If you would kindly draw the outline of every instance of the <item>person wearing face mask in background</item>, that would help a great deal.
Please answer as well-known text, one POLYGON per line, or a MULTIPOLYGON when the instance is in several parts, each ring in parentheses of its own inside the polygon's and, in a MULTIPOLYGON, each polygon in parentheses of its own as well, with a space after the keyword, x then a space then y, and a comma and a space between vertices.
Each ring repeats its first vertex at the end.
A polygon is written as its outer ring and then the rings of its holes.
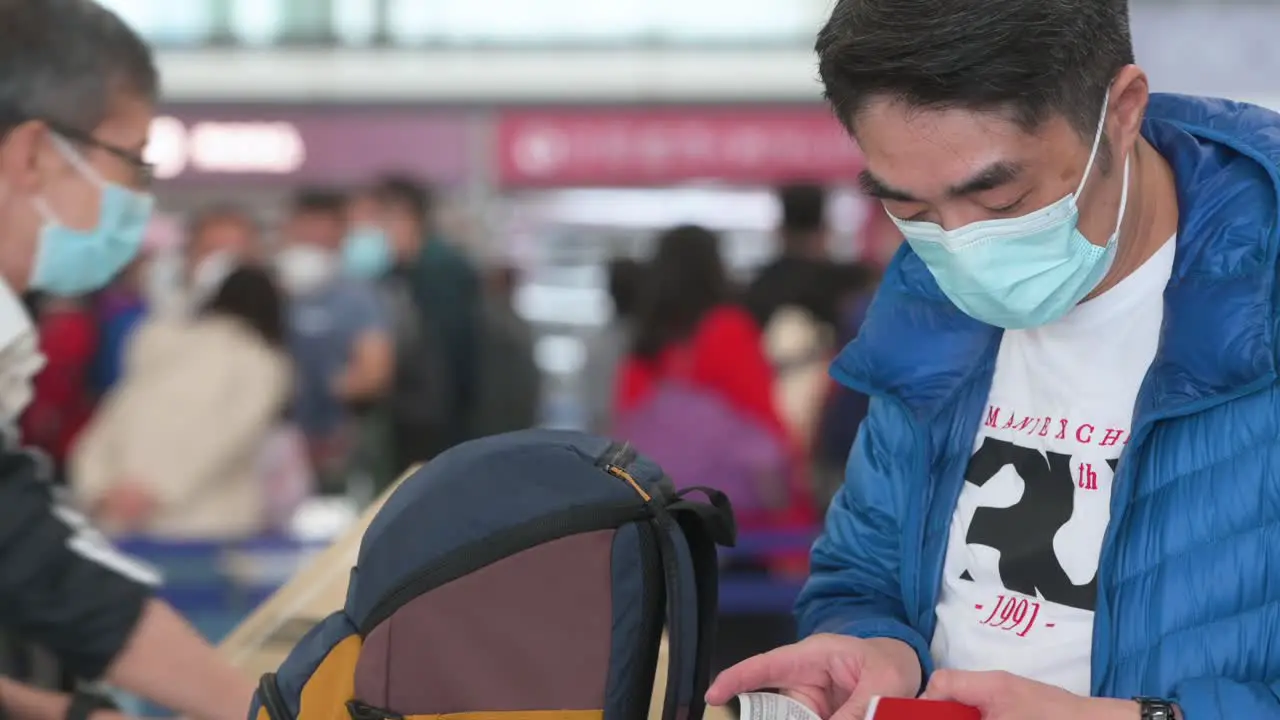
MULTIPOLYGON (((265 267, 263 229, 249 209, 233 204, 214 204, 197 211, 188 222, 180 275, 181 280, 176 307, 169 318, 188 323, 207 317, 208 304, 233 272, 265 267)), ((272 428, 267 430, 262 454, 256 459, 257 474, 266 492, 266 522, 271 529, 281 531, 287 529, 295 511, 314 490, 315 483, 305 439, 292 419, 291 403, 285 407, 272 428)), ((262 318, 252 324, 261 327, 262 318)), ((282 292, 277 281, 272 286, 282 292)))
POLYGON ((446 437, 451 387, 448 362, 442 351, 444 345, 435 333, 435 326, 413 290, 423 238, 416 234, 389 234, 384 228, 383 207, 370 190, 354 194, 348 207, 349 233, 344 242, 343 261, 345 271, 352 277, 372 283, 379 293, 389 316, 396 356, 392 390, 380 409, 389 425, 392 460, 396 472, 429 459, 441 449, 441 440, 446 437))
POLYGON ((924 696, 976 706, 985 720, 1280 718, 1280 541, 1280 312, 1280 114, 1225 100, 1154 94, 1133 53, 1127 3, 1110 0, 1005 0, 954 0, 926 8, 913 0, 840 0, 816 44, 826 95, 865 155, 862 189, 882 202, 907 241, 887 271, 858 336, 832 364, 837 381, 872 398, 797 606, 803 641, 726 670, 709 693, 714 703, 758 687, 782 688, 826 717, 859 718, 873 695, 924 696))
POLYGON ((183 290, 182 309, 184 313, 194 308, 198 309, 220 286, 231 271, 239 267, 251 267, 262 263, 262 228, 248 210, 234 205, 213 205, 194 213, 187 226, 186 243, 182 268, 183 290))
POLYGON ((439 414, 445 418, 441 431, 434 434, 419 452, 426 460, 459 443, 476 436, 475 423, 484 363, 480 357, 482 335, 482 290, 479 276, 470 260, 462 250, 443 236, 440 226, 438 202, 430 185, 406 176, 393 175, 379 179, 370 190, 378 204, 379 222, 397 258, 396 272, 412 291, 415 303, 424 317, 426 337, 439 355, 441 380, 432 384, 445 390, 438 394, 439 414))
POLYGON ((75 446, 71 476, 75 495, 107 532, 182 540, 233 540, 253 537, 268 529, 266 493, 257 466, 267 438, 279 422, 292 391, 290 365, 285 341, 283 300, 267 270, 238 266, 226 276, 188 322, 147 323, 130 345, 121 384, 109 394, 75 446), (114 501, 122 493, 130 502, 114 501))
POLYGON ((350 479, 360 476, 379 485, 388 470, 376 411, 393 384, 395 365, 394 342, 386 309, 370 282, 343 273, 342 253, 348 227, 346 198, 339 193, 317 189, 299 192, 283 232, 283 244, 275 258, 277 275, 288 297, 288 318, 291 352, 299 374, 293 416, 306 437, 323 492, 347 493, 350 479))
MULTIPOLYGON (((97 397, 104 398, 125 372, 127 356, 139 354, 131 348, 133 338, 140 334, 156 338, 179 337, 188 332, 198 332, 206 305, 232 271, 252 263, 260 246, 260 229, 246 211, 230 205, 217 205, 195 212, 188 221, 178 285, 159 297, 146 298, 146 272, 149 264, 160 262, 153 251, 148 258, 137 258, 109 288, 97 297, 101 338, 94 362, 93 377, 97 397)), ((153 510, 153 498, 148 495, 135 495, 136 485, 116 482, 98 502, 105 516, 147 514, 153 510)), ((169 344, 161 341, 142 343, 151 347, 169 344)))
MULTIPOLYGON (((89 0, 0 0, 0 309, 0 383, 6 399, 16 398, 39 360, 31 348, 30 320, 21 311, 17 295, 34 289, 61 296, 78 296, 102 287, 134 259, 151 214, 151 168, 141 157, 157 94, 158 77, 150 51, 116 15, 89 0)), ((0 461, 0 620, 7 629, 52 651, 71 674, 87 680, 103 679, 191 717, 213 720, 241 720, 254 684, 227 665, 171 607, 153 597, 154 572, 114 550, 80 514, 56 500, 44 460, 22 450, 6 415, 0 461)), ((0 678, 0 706, 14 716, 44 718, 106 716, 95 700, 46 693, 0 678)))

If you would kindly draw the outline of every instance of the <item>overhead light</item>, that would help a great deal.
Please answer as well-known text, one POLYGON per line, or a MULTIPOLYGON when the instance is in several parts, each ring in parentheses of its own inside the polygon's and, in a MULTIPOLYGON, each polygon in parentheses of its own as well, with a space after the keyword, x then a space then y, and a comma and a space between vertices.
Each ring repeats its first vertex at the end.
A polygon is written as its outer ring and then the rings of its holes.
POLYGON ((299 170, 306 160, 306 145, 300 131, 294 124, 280 121, 200 121, 189 126, 176 118, 161 115, 152 121, 148 146, 143 153, 146 159, 155 165, 157 177, 164 179, 177 177, 186 172, 217 174, 258 174, 287 175, 299 170))

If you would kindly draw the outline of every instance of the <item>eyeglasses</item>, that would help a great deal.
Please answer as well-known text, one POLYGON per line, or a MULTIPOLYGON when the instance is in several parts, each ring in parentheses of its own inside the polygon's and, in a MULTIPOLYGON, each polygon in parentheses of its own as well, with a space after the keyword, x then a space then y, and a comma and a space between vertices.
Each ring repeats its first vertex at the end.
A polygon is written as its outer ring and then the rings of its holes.
POLYGON ((134 174, 135 185, 140 188, 150 188, 154 181, 156 169, 154 164, 145 160, 140 154, 100 140, 91 134, 63 124, 45 119, 43 121, 51 130, 67 139, 80 144, 100 149, 114 156, 127 164, 134 174))

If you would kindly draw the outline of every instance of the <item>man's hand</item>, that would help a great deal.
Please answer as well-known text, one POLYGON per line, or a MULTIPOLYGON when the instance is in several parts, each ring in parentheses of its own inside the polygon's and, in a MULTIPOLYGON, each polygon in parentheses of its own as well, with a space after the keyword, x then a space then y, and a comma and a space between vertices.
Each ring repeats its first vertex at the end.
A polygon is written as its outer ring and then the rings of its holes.
POLYGON ((95 521, 111 532, 118 534, 137 532, 145 528, 147 523, 158 507, 158 502, 151 490, 140 483, 124 480, 114 485, 101 496, 92 511, 95 521))
POLYGON ((355 402, 381 399, 388 391, 394 378, 395 364, 394 343, 390 336, 380 331, 369 331, 358 337, 351 351, 348 365, 339 376, 331 382, 331 389, 338 398, 346 402, 355 402))
POLYGON ((1139 705, 1130 701, 1082 697, 1057 687, 1035 682, 1006 672, 972 672, 943 670, 933 673, 924 696, 929 699, 951 701, 978 708, 984 720, 1074 720, 1078 718, 1089 718, 1093 720, 1140 720, 1139 705))
POLYGON ((887 639, 860 639, 837 635, 825 634, 810 637, 801 642, 749 659, 727 670, 719 676, 708 691, 707 700, 711 705, 723 705, 740 693, 766 689, 777 689, 787 696, 803 703, 825 720, 862 720, 873 696, 915 697, 921 684, 922 672, 916 652, 904 642, 887 639))
POLYGON ((256 683, 234 668, 171 608, 160 600, 152 599, 148 603, 127 645, 108 669, 106 679, 112 684, 147 698, 184 716, 201 720, 245 720, 256 683))

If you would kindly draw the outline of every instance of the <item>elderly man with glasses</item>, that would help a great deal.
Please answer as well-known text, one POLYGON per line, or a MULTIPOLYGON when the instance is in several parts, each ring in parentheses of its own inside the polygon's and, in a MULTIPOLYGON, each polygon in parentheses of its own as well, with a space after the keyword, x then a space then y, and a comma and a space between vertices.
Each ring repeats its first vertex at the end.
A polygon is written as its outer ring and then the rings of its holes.
MULTIPOLYGON (((101 288, 135 258, 152 211, 151 167, 142 157, 157 94, 158 78, 150 50, 118 17, 90 0, 0 0, 0 341, 0 391, 22 393, 34 349, 22 354, 17 348, 30 345, 31 327, 15 297, 31 289, 65 297, 79 295, 101 288)), ((150 572, 114 551, 79 515, 55 502, 43 460, 21 451, 8 431, 0 445, 0 624, 54 652, 68 671, 87 680, 103 679, 188 715, 206 720, 239 720, 245 711, 253 684, 219 659, 212 648, 169 607, 152 596, 150 572)), ((0 679, 4 711, 17 716, 85 718, 101 709, 96 702, 46 693, 0 679)))

